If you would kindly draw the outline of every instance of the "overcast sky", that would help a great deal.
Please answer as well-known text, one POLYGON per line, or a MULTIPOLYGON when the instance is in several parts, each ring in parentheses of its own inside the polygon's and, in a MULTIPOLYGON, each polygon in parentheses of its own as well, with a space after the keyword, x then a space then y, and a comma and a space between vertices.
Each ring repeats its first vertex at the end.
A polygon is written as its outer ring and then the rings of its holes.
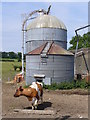
MULTIPOLYGON (((27 14, 35 10, 42 8, 46 10, 50 4, 52 5, 50 14, 55 16, 59 19, 63 21, 67 28, 67 37, 68 47, 70 47, 69 41, 70 41, 75 34, 75 29, 79 28, 80 27, 84 26, 88 24, 88 2, 84 3, 86 2, 77 3, 73 2, 65 3, 67 2, 56 2, 50 3, 46 2, 40 3, 41 2, 36 3, 30 2, 12 2, 14 3, 7 2, 3 2, 2 5, 2 51, 12 51, 17 52, 21 51, 22 40, 21 27, 22 22, 21 17, 23 13, 27 13, 27 14)), ((86 30, 82 30, 81 32, 80 30, 80 34, 82 34, 86 32, 86 30)), ((1 25, 1 20, 0 23, 1 25)))

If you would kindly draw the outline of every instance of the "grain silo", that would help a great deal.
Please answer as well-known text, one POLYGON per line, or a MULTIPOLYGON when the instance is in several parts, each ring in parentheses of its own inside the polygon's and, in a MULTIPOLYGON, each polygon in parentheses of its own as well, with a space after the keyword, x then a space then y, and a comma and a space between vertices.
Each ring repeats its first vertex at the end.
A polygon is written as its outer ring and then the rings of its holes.
POLYGON ((47 15, 41 15, 35 19, 28 25, 26 35, 26 53, 27 53, 33 50, 38 47, 44 43, 48 41, 53 41, 62 47, 66 49, 67 49, 67 30, 65 26, 62 21, 58 20, 55 16, 47 15))
POLYGON ((67 51, 67 31, 66 27, 63 22, 59 20, 54 16, 46 14, 43 14, 34 19, 27 27, 26 38, 26 84, 29 84, 35 81, 34 76, 34 74, 43 74, 46 76, 44 80, 45 85, 46 84, 50 84, 54 82, 59 83, 59 82, 68 81, 72 80, 74 76, 74 58, 73 54, 67 51))

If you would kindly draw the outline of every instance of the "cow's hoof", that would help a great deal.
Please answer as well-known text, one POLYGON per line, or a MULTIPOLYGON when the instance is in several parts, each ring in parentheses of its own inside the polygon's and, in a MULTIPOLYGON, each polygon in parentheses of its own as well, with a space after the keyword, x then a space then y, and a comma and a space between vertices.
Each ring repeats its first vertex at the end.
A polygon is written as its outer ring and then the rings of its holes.
POLYGON ((32 110, 35 110, 35 108, 36 107, 32 106, 32 110))

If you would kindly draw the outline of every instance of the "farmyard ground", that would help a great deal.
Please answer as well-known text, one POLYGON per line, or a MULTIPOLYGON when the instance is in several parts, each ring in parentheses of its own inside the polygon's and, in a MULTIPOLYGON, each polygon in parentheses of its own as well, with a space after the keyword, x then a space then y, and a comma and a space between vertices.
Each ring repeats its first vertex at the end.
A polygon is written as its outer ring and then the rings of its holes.
POLYGON ((52 110, 56 112, 54 115, 44 115, 25 113, 18 112, 14 112, 14 109, 31 109, 31 105, 27 98, 23 96, 18 98, 14 98, 13 96, 17 87, 21 85, 21 84, 16 85, 14 84, 6 84, 5 81, 2 85, 2 102, 3 100, 2 107, 2 117, 5 118, 88 118, 88 91, 86 90, 80 90, 82 89, 74 90, 62 90, 64 91, 60 90, 52 91, 53 90, 47 91, 49 90, 44 90, 44 103, 39 105, 38 109, 41 110, 52 110))

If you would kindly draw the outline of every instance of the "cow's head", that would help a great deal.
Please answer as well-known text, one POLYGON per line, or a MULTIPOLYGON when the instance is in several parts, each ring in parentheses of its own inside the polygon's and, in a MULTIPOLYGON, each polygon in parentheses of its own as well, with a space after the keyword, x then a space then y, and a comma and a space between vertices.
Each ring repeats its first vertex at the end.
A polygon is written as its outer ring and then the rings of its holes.
POLYGON ((14 97, 20 97, 18 96, 22 95, 22 94, 23 89, 21 85, 16 91, 14 95, 14 97))

